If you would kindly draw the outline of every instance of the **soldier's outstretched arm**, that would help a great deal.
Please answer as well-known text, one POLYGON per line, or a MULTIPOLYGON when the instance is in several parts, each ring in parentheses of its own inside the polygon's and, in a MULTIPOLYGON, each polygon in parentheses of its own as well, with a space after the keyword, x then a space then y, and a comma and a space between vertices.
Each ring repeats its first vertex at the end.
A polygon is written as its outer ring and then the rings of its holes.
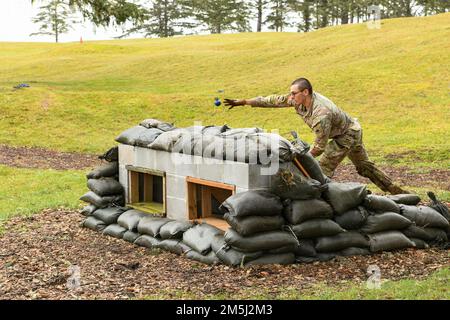
POLYGON ((237 106, 242 106, 249 105, 253 107, 272 108, 279 108, 292 107, 293 105, 289 100, 289 95, 271 95, 266 97, 262 97, 262 96, 250 99, 235 100, 233 99, 224 99, 225 105, 232 107, 229 109, 231 109, 237 106))

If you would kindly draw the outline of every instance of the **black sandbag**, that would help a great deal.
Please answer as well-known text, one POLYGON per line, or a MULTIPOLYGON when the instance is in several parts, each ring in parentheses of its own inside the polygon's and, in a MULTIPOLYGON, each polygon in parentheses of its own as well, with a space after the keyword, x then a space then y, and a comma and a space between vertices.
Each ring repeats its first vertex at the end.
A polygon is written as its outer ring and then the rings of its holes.
POLYGON ((103 208, 107 207, 112 204, 115 204, 120 206, 124 204, 124 200, 123 195, 109 196, 102 197, 91 191, 90 191, 83 195, 79 200, 92 204, 98 208, 103 208))
POLYGON ((416 249, 428 249, 430 247, 424 240, 416 238, 409 238, 414 244, 416 249))
POLYGON ((399 214, 391 212, 386 212, 386 213, 374 215, 369 216, 364 226, 359 230, 363 233, 368 234, 378 233, 383 231, 396 230, 401 230, 407 228, 413 224, 410 220, 399 214))
POLYGON ((176 128, 173 124, 165 122, 162 123, 157 125, 157 129, 162 130, 164 132, 168 132, 176 129, 176 128))
POLYGON ((315 238, 320 237, 333 236, 339 233, 345 232, 347 230, 342 229, 337 223, 329 219, 312 219, 314 220, 309 220, 302 223, 298 225, 291 226, 293 231, 299 239, 304 239, 315 238))
POLYGON ((83 227, 96 231, 101 231, 105 229, 106 228, 106 224, 102 221, 94 217, 90 216, 82 223, 83 227))
POLYGON ((227 265, 234 266, 242 266, 246 263, 263 255, 262 251, 247 253, 238 251, 229 247, 226 243, 223 235, 216 235, 213 239, 211 246, 213 251, 220 260, 227 265))
POLYGON ((450 221, 450 210, 447 205, 437 199, 436 195, 432 192, 429 192, 427 193, 431 201, 431 202, 428 206, 440 213, 441 215, 449 221, 450 221))
POLYGON ((154 247, 180 255, 181 255, 193 249, 190 248, 190 247, 185 244, 180 240, 168 239, 162 241, 158 244, 154 246, 154 247))
POLYGON ((364 207, 360 206, 358 208, 350 210, 343 214, 334 217, 335 221, 343 228, 347 230, 355 230, 360 228, 364 225, 367 220, 368 215, 369 217, 369 213, 364 207))
POLYGON ((136 144, 136 139, 147 130, 149 130, 144 127, 140 126, 135 126, 121 133, 115 140, 116 141, 123 144, 135 146, 136 144))
POLYGON ((299 138, 297 133, 293 131, 291 133, 295 139, 292 143, 293 149, 296 154, 296 158, 307 172, 309 176, 313 179, 318 181, 322 184, 325 184, 327 182, 327 178, 324 174, 322 170, 318 161, 311 155, 310 150, 310 145, 304 141, 299 138))
POLYGON ((224 216, 224 218, 230 225, 236 231, 243 236, 246 236, 261 232, 269 231, 282 230, 284 223, 284 219, 281 215, 273 216, 257 216, 235 217, 229 215, 231 214, 227 213, 224 216))
POLYGON ((118 218, 117 223, 128 230, 133 231, 137 231, 137 227, 139 223, 140 220, 148 216, 149 215, 145 213, 137 210, 130 210, 124 213, 118 218))
POLYGON ((445 229, 449 227, 449 221, 438 212, 430 207, 424 206, 415 207, 413 206, 400 205, 402 215, 406 217, 410 220, 414 222, 417 226, 426 227, 438 228, 445 229))
POLYGON ((103 230, 103 235, 107 235, 118 239, 122 239, 127 229, 124 228, 117 224, 111 224, 103 230))
POLYGON ((274 249, 265 251, 265 253, 270 254, 274 254, 291 253, 295 253, 296 249, 298 245, 297 243, 297 246, 292 244, 293 245, 290 245, 274 249))
POLYGON ((161 236, 159 235, 161 227, 169 222, 173 221, 173 220, 165 218, 159 218, 147 215, 147 217, 142 218, 139 222, 137 227, 138 233, 148 235, 156 238, 161 236))
POLYGON ((286 163, 283 167, 278 170, 277 174, 271 176, 270 181, 271 188, 270 191, 283 199, 300 200, 304 200, 320 198, 323 191, 326 190, 327 186, 322 184, 318 181, 305 177, 293 163, 286 163))
POLYGON ((98 208, 94 205, 90 204, 89 205, 84 207, 80 212, 81 214, 85 216, 89 216, 93 214, 98 208))
MULTIPOLYGON (((275 159, 280 162, 284 162, 291 163, 294 159, 295 155, 292 148, 292 144, 288 140, 277 134, 273 133, 257 133, 249 136, 249 138, 257 143, 259 155, 261 155, 264 157, 275 159)), ((262 159, 258 157, 258 163, 262 163, 262 159)))
POLYGON ((407 228, 401 231, 409 238, 417 238, 421 239, 425 241, 430 241, 434 240, 433 236, 428 233, 427 232, 424 228, 413 225, 412 225, 407 228))
POLYGON ((182 135, 187 133, 188 134, 184 129, 174 129, 174 130, 166 132, 163 133, 158 136, 153 143, 147 146, 152 149, 166 151, 170 153, 177 142, 182 136, 182 135))
POLYGON ((163 225, 159 230, 159 234, 162 239, 182 239, 183 233, 194 226, 193 222, 187 221, 169 221, 168 223, 163 225))
POLYGON ((296 259, 294 254, 292 253, 284 253, 282 254, 266 254, 249 262, 244 265, 246 267, 258 265, 287 265, 294 264, 296 259))
POLYGON ((119 159, 119 153, 118 148, 117 146, 110 149, 102 155, 98 157, 100 158, 98 159, 104 160, 108 162, 117 162, 119 159))
POLYGON ((108 177, 113 177, 118 174, 119 170, 119 167, 118 162, 110 162, 106 164, 105 164, 94 169, 94 170, 87 174, 87 179, 98 179, 108 177))
POLYGON ((122 208, 114 207, 110 207, 108 208, 100 209, 96 210, 93 214, 93 216, 100 220, 101 220, 106 223, 105 224, 109 225, 117 223, 117 221, 120 216, 124 211, 122 208))
POLYGON ((230 216, 236 217, 253 216, 255 215, 260 216, 273 216, 282 214, 283 206, 280 197, 266 191, 248 191, 246 192, 238 193, 225 200, 220 207, 223 212, 228 212, 230 216))
POLYGON ((161 241, 161 240, 155 238, 147 235, 141 235, 135 240, 134 244, 139 246, 149 248, 151 249, 156 247, 161 241))
POLYGON ((233 139, 244 137, 250 134, 261 133, 265 132, 264 131, 263 129, 257 127, 255 128, 242 128, 230 129, 222 133, 221 136, 227 138, 235 138, 233 139))
POLYGON ((213 251, 209 252, 207 255, 203 255, 194 250, 191 250, 186 253, 185 257, 192 260, 200 262, 204 264, 211 265, 219 264, 220 262, 219 258, 217 257, 213 251))
POLYGON ((369 255, 371 254, 369 250, 364 248, 351 247, 338 252, 337 254, 340 256, 348 257, 353 256, 364 256, 369 255))
POLYGON ((299 263, 303 263, 307 264, 317 262, 327 262, 332 260, 336 258, 338 254, 334 253, 318 253, 316 256, 312 257, 306 257, 300 256, 296 257, 296 262, 299 263))
POLYGON ((313 257, 317 255, 317 251, 315 249, 314 242, 315 241, 311 240, 302 239, 296 247, 294 251, 295 255, 298 256, 309 257, 313 257))
POLYGON ((223 234, 223 231, 213 226, 206 224, 199 224, 189 229, 183 233, 183 242, 194 250, 203 255, 207 255, 211 249, 211 244, 215 235, 223 234))
POLYGON ((123 192, 123 188, 121 184, 116 180, 112 178, 104 178, 100 179, 89 179, 87 185, 89 189, 98 195, 102 197, 107 196, 117 195, 122 193, 123 192))
POLYGON ((424 227, 425 232, 426 232, 433 243, 436 242, 447 242, 448 240, 447 232, 445 230, 437 228, 431 228, 426 227, 425 229, 424 227))
POLYGON ((333 210, 330 205, 326 202, 322 200, 316 199, 310 200, 299 200, 293 201, 287 200, 283 203, 285 207, 284 206, 283 214, 285 218, 290 224, 295 225, 299 224, 305 221, 313 219, 328 219, 333 217, 333 210))
POLYGON ((156 129, 146 129, 146 131, 141 132, 135 140, 135 145, 141 147, 147 147, 155 141, 164 131, 154 128, 156 129))
POLYGON ((260 233, 251 236, 245 237, 241 236, 234 230, 230 228, 225 234, 225 241, 228 245, 232 246, 240 251, 247 252, 252 252, 259 251, 270 250, 287 246, 295 246, 298 242, 297 240, 291 233, 282 231, 275 231, 260 233))
POLYGON ((334 210, 338 215, 343 214, 348 211, 361 205, 364 199, 367 195, 367 189, 365 185, 358 183, 348 182, 350 183, 344 183, 330 182, 328 184, 328 188, 323 194, 325 199, 330 203, 334 210))
POLYGON ((386 231, 388 232, 383 232, 369 235, 370 249, 371 252, 391 251, 392 250, 414 247, 414 243, 400 231, 386 231))
POLYGON ((140 126, 142 126, 148 129, 155 128, 157 128, 160 124, 164 123, 162 121, 155 119, 144 119, 140 124, 140 126))
POLYGON ((366 209, 376 212, 389 212, 400 213, 400 208, 398 204, 392 200, 387 197, 375 195, 372 194, 367 196, 364 200, 363 204, 366 209))
POLYGON ((202 134, 205 135, 218 135, 223 133, 231 129, 226 125, 222 125, 224 126, 206 126, 206 127, 202 129, 202 134))
POLYGON ((137 233, 128 230, 128 231, 125 232, 123 236, 123 240, 128 241, 126 242, 134 243, 136 240, 140 235, 137 233))
POLYGON ((363 247, 361 248, 369 247, 369 243, 367 239, 361 234, 357 232, 353 231, 348 231, 350 232, 341 233, 331 237, 322 237, 317 239, 316 244, 316 250, 321 253, 325 252, 335 252, 343 250, 347 248, 354 247, 363 247))
POLYGON ((387 195, 388 198, 392 200, 398 204, 410 205, 415 206, 420 203, 421 199, 418 195, 412 194, 400 194, 398 195, 387 195))

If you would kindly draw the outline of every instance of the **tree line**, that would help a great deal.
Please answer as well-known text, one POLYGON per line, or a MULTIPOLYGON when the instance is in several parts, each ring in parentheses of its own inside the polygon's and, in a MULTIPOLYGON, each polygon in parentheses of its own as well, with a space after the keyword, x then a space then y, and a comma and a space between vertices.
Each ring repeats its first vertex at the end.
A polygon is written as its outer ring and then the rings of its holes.
POLYGON ((333 25, 360 23, 378 17, 382 19, 400 17, 426 16, 450 11, 450 0, 381 0, 375 1, 361 0, 206 0, 31 0, 32 3, 41 2, 45 4, 41 9, 39 14, 33 21, 41 24, 41 32, 35 34, 59 34, 63 29, 66 33, 70 26, 71 16, 76 11, 81 12, 84 18, 102 26, 115 25, 119 26, 132 25, 124 30, 122 38, 135 33, 140 33, 147 37, 170 37, 178 35, 206 32, 217 34, 228 32, 261 32, 265 28, 272 31, 281 32, 294 28, 299 32, 307 32, 333 25))

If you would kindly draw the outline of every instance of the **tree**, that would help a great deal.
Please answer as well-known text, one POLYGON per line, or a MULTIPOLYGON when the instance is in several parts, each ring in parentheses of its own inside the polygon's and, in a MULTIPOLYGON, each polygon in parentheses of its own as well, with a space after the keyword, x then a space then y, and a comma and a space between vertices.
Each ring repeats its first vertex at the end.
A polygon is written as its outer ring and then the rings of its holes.
MULTIPOLYGON (((66 0, 67 3, 73 8, 81 12, 84 18, 88 19, 98 26, 106 26, 115 24, 120 25, 128 21, 131 21, 135 23, 142 22, 144 17, 145 12, 141 6, 136 4, 129 0, 66 0)), ((43 0, 30 0, 32 4, 36 2, 39 2, 43 0)))
POLYGON ((282 32, 285 27, 292 26, 287 20, 287 16, 289 4, 289 0, 272 0, 270 8, 271 11, 267 18, 265 22, 269 24, 268 28, 277 32, 282 32))
POLYGON ((189 2, 193 17, 202 25, 206 26, 207 30, 214 34, 219 34, 228 30, 241 32, 250 31, 250 28, 248 20, 250 12, 248 4, 242 0, 193 0, 189 2))
POLYGON ((142 23, 138 23, 132 28, 126 31, 126 33, 119 38, 125 37, 136 32, 144 32, 145 38, 154 35, 163 38, 183 34, 183 28, 192 28, 196 25, 194 23, 185 21, 191 14, 188 6, 186 6, 184 2, 179 0, 153 0, 148 2, 151 6, 150 8, 146 8, 144 14, 142 23))
POLYGON ((55 36, 55 42, 58 43, 60 34, 67 33, 72 24, 77 22, 72 15, 73 15, 74 11, 69 7, 68 3, 63 0, 49 0, 48 4, 40 7, 40 11, 35 18, 32 19, 33 23, 39 23, 41 24, 39 32, 30 34, 30 36, 39 35, 48 35, 55 36))

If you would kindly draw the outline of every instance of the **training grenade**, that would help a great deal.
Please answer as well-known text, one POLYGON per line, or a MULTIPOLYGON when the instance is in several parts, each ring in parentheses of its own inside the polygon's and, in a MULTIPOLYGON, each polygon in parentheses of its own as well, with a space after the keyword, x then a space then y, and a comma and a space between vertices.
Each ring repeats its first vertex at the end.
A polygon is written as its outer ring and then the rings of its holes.
POLYGON ((218 97, 215 98, 215 104, 214 102, 215 106, 217 106, 218 107, 222 105, 222 103, 218 97))

